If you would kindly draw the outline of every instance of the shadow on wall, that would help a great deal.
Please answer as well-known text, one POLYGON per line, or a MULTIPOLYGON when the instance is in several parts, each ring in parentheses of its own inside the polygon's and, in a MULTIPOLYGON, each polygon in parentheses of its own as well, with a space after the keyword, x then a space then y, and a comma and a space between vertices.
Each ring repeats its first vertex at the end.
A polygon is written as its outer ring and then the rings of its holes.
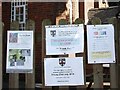
POLYGON ((119 6, 120 5, 120 1, 118 0, 118 2, 108 2, 109 6, 119 6))
POLYGON ((60 16, 65 10, 67 10, 66 6, 66 2, 57 2, 56 5, 57 9, 56 7, 56 16, 60 16))

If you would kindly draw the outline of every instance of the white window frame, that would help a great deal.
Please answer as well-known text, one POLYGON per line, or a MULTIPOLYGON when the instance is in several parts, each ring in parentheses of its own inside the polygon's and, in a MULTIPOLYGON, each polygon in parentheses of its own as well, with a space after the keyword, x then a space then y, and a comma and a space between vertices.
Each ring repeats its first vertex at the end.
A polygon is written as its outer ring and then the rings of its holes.
POLYGON ((19 6, 15 6, 15 12, 14 13, 15 17, 14 15, 14 20, 16 20, 16 13, 17 15, 16 10, 18 8, 22 8, 22 6, 24 11, 23 12, 23 21, 20 21, 20 15, 21 15, 19 11, 19 22, 21 23, 25 23, 26 19, 25 10, 25 5, 21 5, 19 6))
POLYGON ((26 9, 27 5, 27 0, 12 0, 11 3, 11 22, 14 21, 18 20, 17 19, 17 11, 16 13, 17 7, 19 11, 18 12, 18 16, 19 26, 21 30, 24 30, 25 29, 25 25, 27 18, 27 7, 26 9), (23 14, 21 14, 20 9, 21 8, 23 8, 23 14), (22 20, 21 22, 21 15, 23 15, 22 20))

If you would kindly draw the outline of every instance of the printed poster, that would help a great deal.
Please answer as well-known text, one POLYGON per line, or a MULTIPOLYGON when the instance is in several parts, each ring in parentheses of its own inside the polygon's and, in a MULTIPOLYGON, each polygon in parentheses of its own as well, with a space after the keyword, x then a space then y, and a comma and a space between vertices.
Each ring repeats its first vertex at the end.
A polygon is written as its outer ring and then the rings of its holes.
POLYGON ((84 48, 84 33, 83 24, 78 24, 74 25, 53 25, 44 27, 46 28, 46 55, 54 55, 65 54, 78 53, 83 52, 84 48))
POLYGON ((7 55, 6 68, 6 72, 9 73, 32 73, 33 69, 33 41, 34 43, 33 38, 33 31, 8 31, 7 34, 7 55))
POLYGON ((88 63, 114 63, 116 62, 115 57, 115 44, 114 40, 115 42, 114 35, 114 26, 111 24, 108 24, 104 25, 87 25, 87 39, 88 55, 88 63))
POLYGON ((44 61, 44 66, 45 82, 45 86, 71 86, 80 85, 84 85, 84 77, 83 62, 83 57, 69 58, 65 58, 66 57, 62 58, 45 58, 44 61))

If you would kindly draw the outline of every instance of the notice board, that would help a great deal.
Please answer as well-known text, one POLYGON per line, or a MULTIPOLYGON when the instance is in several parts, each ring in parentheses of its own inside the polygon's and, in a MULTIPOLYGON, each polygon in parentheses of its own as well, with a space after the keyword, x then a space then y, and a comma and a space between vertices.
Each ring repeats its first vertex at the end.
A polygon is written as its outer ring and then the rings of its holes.
POLYGON ((114 63, 116 62, 115 57, 115 46, 114 31, 114 26, 111 24, 106 24, 104 25, 87 25, 87 40, 88 56, 88 63, 94 63, 92 64, 97 63, 114 63))
POLYGON ((83 24, 77 24, 73 25, 50 25, 45 27, 46 29, 46 55, 56 55, 65 54, 78 53, 83 52, 84 48, 84 33, 83 24))
POLYGON ((64 58, 60 57, 62 58, 45 58, 44 61, 44 70, 45 82, 45 86, 71 86, 80 85, 84 85, 84 77, 83 62, 83 57, 68 58, 62 57, 64 58))
POLYGON ((8 73, 32 73, 33 69, 33 41, 34 43, 33 38, 33 31, 8 31, 7 34, 7 52, 6 71, 8 73))

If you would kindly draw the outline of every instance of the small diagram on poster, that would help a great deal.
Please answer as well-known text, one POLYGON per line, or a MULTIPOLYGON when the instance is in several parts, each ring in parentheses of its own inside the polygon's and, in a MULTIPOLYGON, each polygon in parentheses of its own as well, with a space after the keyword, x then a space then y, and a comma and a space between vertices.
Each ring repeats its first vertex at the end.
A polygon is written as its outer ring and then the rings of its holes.
POLYGON ((31 73, 33 69, 33 31, 8 31, 7 36, 7 57, 6 68, 6 72, 9 73, 31 73))
POLYGON ((73 25, 52 25, 44 27, 46 28, 46 55, 56 55, 65 54, 78 53, 83 52, 84 48, 84 33, 83 24, 77 24, 73 25))
POLYGON ((104 25, 87 25, 87 39, 88 55, 88 63, 114 63, 116 62, 115 57, 115 45, 114 40, 115 42, 114 37, 114 26, 111 24, 108 24, 104 25))

